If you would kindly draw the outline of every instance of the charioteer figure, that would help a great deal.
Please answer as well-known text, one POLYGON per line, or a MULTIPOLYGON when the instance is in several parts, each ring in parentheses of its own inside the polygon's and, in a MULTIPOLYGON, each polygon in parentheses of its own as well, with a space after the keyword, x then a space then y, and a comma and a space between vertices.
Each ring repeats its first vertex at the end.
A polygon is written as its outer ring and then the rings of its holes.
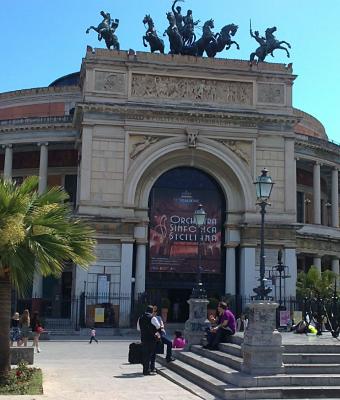
POLYGON ((194 21, 193 19, 192 10, 187 10, 187 15, 183 17, 183 21, 184 25, 183 28, 182 35, 184 42, 185 45, 190 45, 196 40, 196 36, 194 32, 195 25, 196 27, 200 21, 201 20, 194 21))
POLYGON ((283 49, 286 53, 288 58, 290 57, 289 50, 285 47, 281 45, 285 43, 290 50, 291 46, 288 42, 284 41, 280 41, 275 38, 274 33, 278 29, 275 27, 267 28, 265 32, 265 37, 261 36, 257 30, 254 35, 251 26, 251 21, 250 23, 250 34, 260 45, 250 56, 250 62, 252 63, 257 56, 257 62, 261 62, 264 61, 267 55, 270 54, 273 56, 273 51, 277 49, 283 49))
POLYGON ((175 0, 173 3, 172 7, 172 11, 174 15, 176 24, 177 27, 179 32, 182 33, 184 26, 182 13, 181 15, 181 7, 179 6, 175 7, 176 3, 182 0, 175 0))
POLYGON ((100 42, 103 38, 105 40, 106 46, 109 50, 111 46, 116 50, 119 50, 120 47, 117 36, 116 37, 115 32, 119 25, 119 19, 112 19, 110 14, 103 11, 101 11, 100 14, 103 18, 103 21, 96 27, 91 25, 86 31, 87 35, 91 29, 98 33, 98 39, 100 42))

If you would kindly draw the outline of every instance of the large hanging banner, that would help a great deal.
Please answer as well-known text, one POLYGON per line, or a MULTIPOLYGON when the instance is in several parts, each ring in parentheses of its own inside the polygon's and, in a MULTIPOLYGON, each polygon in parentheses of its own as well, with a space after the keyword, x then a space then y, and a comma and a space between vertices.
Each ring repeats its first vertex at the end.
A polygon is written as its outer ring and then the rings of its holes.
POLYGON ((222 225, 221 214, 221 197, 218 192, 210 190, 202 190, 182 191, 178 189, 170 189, 154 188, 152 194, 150 221, 149 260, 149 272, 197 273, 198 269, 198 263, 199 233, 194 221, 193 214, 201 202, 207 214, 206 224, 201 229, 200 247, 201 255, 201 273, 220 273, 221 267, 221 229, 222 225))

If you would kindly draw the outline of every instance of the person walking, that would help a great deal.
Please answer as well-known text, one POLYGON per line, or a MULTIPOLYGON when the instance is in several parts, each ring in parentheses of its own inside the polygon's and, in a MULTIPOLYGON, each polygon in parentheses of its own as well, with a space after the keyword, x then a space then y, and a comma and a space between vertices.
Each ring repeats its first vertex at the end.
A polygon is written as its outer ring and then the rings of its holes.
POLYGON ((19 324, 20 319, 19 317, 19 313, 17 312, 15 312, 11 319, 10 330, 10 346, 13 346, 13 343, 16 342, 18 347, 21 345, 21 334, 19 324))
POLYGON ((155 352, 157 343, 157 340, 160 340, 160 335, 159 331, 161 327, 158 320, 154 315, 154 310, 152 305, 148 305, 144 313, 140 317, 137 322, 137 329, 141 332, 142 352, 143 375, 155 375, 155 372, 150 370, 150 364, 152 356, 155 352))
POLYGON ((36 348, 38 354, 39 353, 41 352, 39 345, 39 341, 41 333, 44 331, 43 327, 40 320, 39 313, 40 312, 36 311, 33 314, 33 316, 31 322, 31 327, 33 334, 33 342, 32 346, 36 348))
POLYGON ((19 327, 20 325, 22 344, 23 342, 24 347, 26 347, 27 346, 30 328, 30 314, 28 309, 25 309, 22 314, 20 318, 19 327))
POLYGON ((94 327, 92 327, 90 331, 90 339, 89 344, 91 344, 93 340, 98 344, 99 343, 96 337, 96 331, 94 327))

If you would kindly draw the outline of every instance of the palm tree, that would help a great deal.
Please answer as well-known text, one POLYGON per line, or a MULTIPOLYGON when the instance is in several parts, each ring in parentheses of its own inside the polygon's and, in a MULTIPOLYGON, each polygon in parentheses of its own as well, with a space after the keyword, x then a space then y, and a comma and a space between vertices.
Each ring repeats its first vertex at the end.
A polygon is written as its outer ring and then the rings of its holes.
POLYGON ((333 271, 327 270, 320 272, 317 267, 311 266, 307 273, 303 272, 303 271, 298 274, 297 283, 297 296, 301 298, 309 298, 318 297, 328 299, 332 297, 334 289, 334 284, 336 275, 333 271))
POLYGON ((94 253, 95 243, 93 230, 72 215, 71 209, 67 203, 68 195, 61 187, 54 187, 41 194, 38 193, 38 177, 29 177, 19 186, 9 180, 0 180, 0 355, 0 382, 6 382, 10 368, 9 362, 10 356, 9 337, 11 305, 11 287, 15 287, 19 293, 24 293, 27 288, 31 287, 35 271, 44 276, 52 275, 59 276, 63 269, 65 261, 70 261, 82 267, 87 267, 95 258, 94 253))

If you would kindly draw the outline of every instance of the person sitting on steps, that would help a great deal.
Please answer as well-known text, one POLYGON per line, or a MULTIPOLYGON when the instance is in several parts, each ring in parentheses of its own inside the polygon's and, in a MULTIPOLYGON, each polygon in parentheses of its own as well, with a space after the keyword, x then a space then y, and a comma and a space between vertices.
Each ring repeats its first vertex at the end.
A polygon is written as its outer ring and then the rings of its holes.
POLYGON ((212 350, 217 350, 219 343, 225 341, 227 337, 235 334, 236 326, 236 322, 234 314, 228 309, 228 305, 223 302, 219 302, 217 309, 218 316, 215 318, 211 315, 208 317, 212 324, 216 323, 217 325, 211 328, 207 334, 208 344, 203 347, 212 350))

